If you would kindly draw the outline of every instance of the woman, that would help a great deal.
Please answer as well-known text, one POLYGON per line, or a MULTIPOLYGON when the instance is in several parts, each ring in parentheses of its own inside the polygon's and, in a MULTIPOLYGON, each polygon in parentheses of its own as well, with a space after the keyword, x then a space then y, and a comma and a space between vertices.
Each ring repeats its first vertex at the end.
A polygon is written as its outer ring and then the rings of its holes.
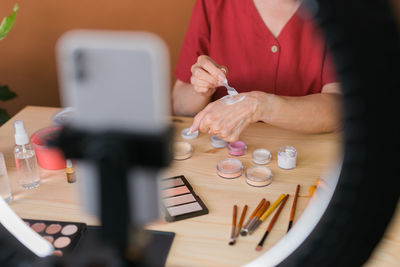
POLYGON ((320 31, 297 0, 196 0, 190 24, 181 51, 175 73, 177 81, 173 89, 173 102, 174 112, 178 115, 196 115, 191 129, 217 135, 227 141, 235 141, 248 124, 259 120, 279 127, 305 132, 330 132, 340 128, 340 106, 341 100, 340 87, 333 69, 330 57, 320 31), (229 106, 220 98, 226 94, 226 89, 220 86, 225 78, 240 93, 238 97, 245 96, 244 100, 229 106))

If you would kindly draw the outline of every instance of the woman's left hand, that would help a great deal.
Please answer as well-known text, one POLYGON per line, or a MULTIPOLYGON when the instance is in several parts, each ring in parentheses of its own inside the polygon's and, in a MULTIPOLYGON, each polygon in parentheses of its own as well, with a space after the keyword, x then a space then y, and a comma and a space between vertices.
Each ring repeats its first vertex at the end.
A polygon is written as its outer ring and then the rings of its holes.
POLYGON ((262 116, 262 109, 264 105, 261 104, 262 92, 253 92, 244 93, 234 96, 234 99, 238 99, 241 97, 246 96, 242 101, 232 104, 227 104, 224 99, 220 99, 207 105, 204 109, 195 116, 193 123, 190 129, 192 132, 198 130, 205 133, 218 136, 226 141, 231 142, 238 140, 241 133, 250 123, 257 122, 262 116))

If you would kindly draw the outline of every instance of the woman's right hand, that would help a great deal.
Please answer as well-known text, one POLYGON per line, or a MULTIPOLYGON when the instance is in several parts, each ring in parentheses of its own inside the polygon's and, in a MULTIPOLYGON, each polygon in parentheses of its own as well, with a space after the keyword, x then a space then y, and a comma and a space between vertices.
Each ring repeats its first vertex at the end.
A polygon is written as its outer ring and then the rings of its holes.
POLYGON ((208 56, 202 55, 198 57, 197 62, 191 67, 191 71, 192 75, 190 80, 195 92, 208 97, 212 95, 215 91, 218 86, 221 86, 226 77, 227 70, 226 67, 218 65, 217 63, 208 56))

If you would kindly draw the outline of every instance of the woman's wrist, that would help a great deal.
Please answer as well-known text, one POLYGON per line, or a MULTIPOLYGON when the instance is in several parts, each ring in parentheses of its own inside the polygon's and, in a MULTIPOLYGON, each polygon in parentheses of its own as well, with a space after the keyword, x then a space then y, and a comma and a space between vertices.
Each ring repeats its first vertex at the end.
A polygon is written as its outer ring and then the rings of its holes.
POLYGON ((253 111, 253 117, 252 121, 254 122, 261 121, 268 123, 272 120, 272 108, 273 96, 274 95, 259 91, 252 91, 245 94, 248 96, 253 103, 252 105, 253 111))

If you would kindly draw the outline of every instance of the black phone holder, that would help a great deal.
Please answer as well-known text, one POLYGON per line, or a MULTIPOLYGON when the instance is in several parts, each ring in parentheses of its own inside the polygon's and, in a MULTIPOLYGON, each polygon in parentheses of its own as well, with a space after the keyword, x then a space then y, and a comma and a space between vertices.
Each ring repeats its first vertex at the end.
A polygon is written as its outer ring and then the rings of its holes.
POLYGON ((168 166, 172 158, 172 148, 173 130, 172 126, 168 127, 164 130, 157 134, 141 133, 132 133, 121 131, 114 131, 92 132, 75 129, 71 127, 65 126, 61 131, 59 136, 48 145, 59 147, 64 153, 66 158, 91 161, 97 166, 100 177, 100 197, 99 202, 101 206, 102 239, 111 246, 117 248, 123 258, 130 244, 128 239, 130 228, 130 210, 128 198, 127 173, 131 168, 140 166, 149 168, 158 169, 168 166))

